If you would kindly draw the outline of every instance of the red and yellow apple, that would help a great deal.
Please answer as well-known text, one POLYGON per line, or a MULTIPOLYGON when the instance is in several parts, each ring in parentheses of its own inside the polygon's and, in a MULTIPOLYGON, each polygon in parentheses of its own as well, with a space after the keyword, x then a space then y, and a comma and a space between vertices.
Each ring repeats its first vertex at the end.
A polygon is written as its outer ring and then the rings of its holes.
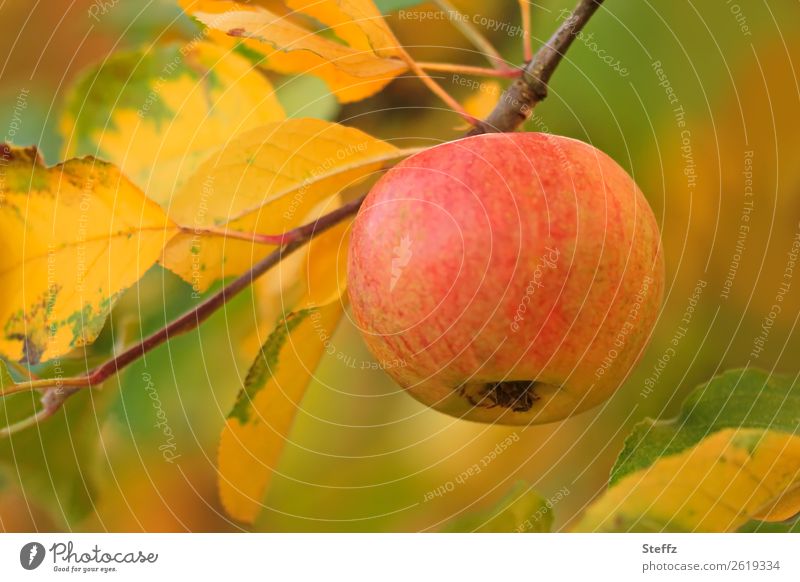
POLYGON ((537 133, 486 134, 443 144, 410 157, 386 173, 370 192, 354 222, 348 261, 348 284, 353 316, 372 353, 398 383, 426 405, 463 419, 509 424, 545 423, 565 418, 602 403, 623 383, 648 342, 663 297, 664 271, 658 226, 648 203, 634 181, 614 160, 595 148, 577 140, 537 133))

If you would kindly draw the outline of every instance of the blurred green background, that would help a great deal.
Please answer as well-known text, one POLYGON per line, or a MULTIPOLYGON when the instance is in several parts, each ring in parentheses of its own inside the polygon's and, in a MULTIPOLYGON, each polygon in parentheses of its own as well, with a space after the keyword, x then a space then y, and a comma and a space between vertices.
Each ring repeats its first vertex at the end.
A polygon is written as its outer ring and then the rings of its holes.
MULTIPOLYGON (((785 279, 789 251, 800 229, 800 70, 800 3, 779 1, 743 2, 677 0, 657 3, 608 0, 553 77, 549 99, 537 108, 528 128, 576 137, 603 149, 630 171, 647 196, 662 227, 667 269, 667 296, 654 338, 643 361, 608 404, 561 423, 544 427, 508 428, 464 423, 425 409, 396 388, 381 371, 357 369, 370 357, 352 326, 342 325, 333 342, 357 364, 355 369, 334 357, 324 361, 306 399, 256 529, 270 531, 434 531, 455 516, 489 506, 521 479, 554 503, 557 529, 564 529, 603 488, 626 433, 643 416, 672 416, 688 390, 726 368, 752 366, 796 375, 800 335, 795 330, 800 309, 800 281, 792 281, 774 321, 769 315, 785 279), (453 480, 514 433, 520 438, 479 473, 427 502, 425 494, 453 480), (769 328, 762 353, 751 353, 765 326, 769 328), (752 186, 752 209, 745 220, 745 186, 752 186)), ((216 448, 221 427, 255 351, 252 294, 238 298, 199 330, 170 342, 94 392, 76 396, 46 428, 32 430, 0 445, 0 531, 235 531, 242 527, 226 518, 216 495, 216 448), (176 462, 166 462, 159 448, 165 443, 147 381, 151 380, 174 435, 176 462)), ((93 20, 87 0, 4 3, 0 9, 0 129, 16 145, 37 144, 51 164, 59 160, 58 116, 65 92, 82 69, 114 52, 159 40, 190 38, 196 27, 169 0, 107 3, 108 12, 93 20)), ((459 136, 458 122, 417 80, 399 79, 374 98, 340 108, 317 81, 287 85, 278 92, 288 111, 334 118, 386 139, 444 140, 459 136)), ((91 356, 109 352, 112 340, 157 328, 188 305, 190 288, 157 267, 121 301, 91 356)), ((481 58, 447 21, 419 22, 391 13, 388 20, 415 57, 483 65, 481 58)), ((511 63, 521 61, 520 37, 507 34, 519 21, 516 2, 453 1, 463 12, 510 25, 486 32, 511 63)), ((539 44, 558 26, 560 11, 574 2, 543 0, 532 5, 535 43, 539 44)), ((439 82, 462 100, 471 92, 443 74, 439 82)), ((436 10, 430 3, 416 9, 436 10)))

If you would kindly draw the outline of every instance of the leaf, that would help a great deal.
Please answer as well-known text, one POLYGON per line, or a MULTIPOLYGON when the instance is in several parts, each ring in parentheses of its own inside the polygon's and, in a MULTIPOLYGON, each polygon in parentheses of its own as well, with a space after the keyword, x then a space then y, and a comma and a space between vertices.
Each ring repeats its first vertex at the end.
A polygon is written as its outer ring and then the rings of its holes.
POLYGON ((464 102, 463 107, 469 114, 478 119, 484 119, 489 115, 496 105, 502 93, 502 87, 497 81, 487 81, 481 83, 478 90, 472 93, 464 102))
POLYGON ((792 433, 800 433, 800 387, 795 379, 787 376, 772 375, 762 370, 730 370, 695 389, 685 400, 677 417, 666 422, 647 419, 636 425, 628 437, 612 471, 610 481, 612 485, 626 475, 651 465, 660 457, 670 455, 690 448, 712 433, 727 428, 761 428, 792 433))
POLYGON ((4 170, 0 187, 0 245, 5 251, 0 259, 0 353, 14 360, 24 359, 33 364, 63 355, 72 349, 94 342, 118 296, 158 260, 166 243, 176 232, 176 227, 156 204, 150 201, 112 165, 92 158, 73 159, 51 168, 44 166, 35 149, 20 149, 3 145, 0 149, 4 170))
MULTIPOLYGON (((218 457, 220 497, 227 512, 240 521, 252 523, 262 508, 262 499, 269 486, 305 392, 325 351, 342 314, 342 299, 344 294, 346 254, 350 223, 342 223, 312 240, 303 270, 305 291, 299 300, 289 300, 293 311, 281 317, 262 347, 246 378, 245 383, 230 413, 221 437, 218 457)), ((282 296, 280 305, 286 305, 282 296)))
MULTIPOLYGON (((376 172, 388 161, 403 156, 403 151, 353 128, 315 119, 290 119, 251 131, 226 145, 224 149, 203 165, 176 196, 169 215, 178 223, 201 229, 210 227, 266 234, 280 234, 302 223, 326 200, 331 202, 321 208, 328 212, 334 209, 333 202, 339 192, 376 172)), ((197 236, 191 232, 176 237, 166 249, 162 264, 193 285, 197 292, 204 292, 215 280, 241 274, 275 248, 271 246, 225 237, 197 236)))
POLYGON ((335 119, 339 114, 341 107, 336 98, 332 95, 323 81, 317 77, 305 75, 300 75, 284 80, 276 89, 278 97, 285 109, 287 117, 298 118, 313 118, 329 120, 335 119))
POLYGON ((9 371, 7 363, 0 358, 0 394, 16 386, 16 384, 12 376, 9 371))
POLYGON ((660 458, 649 467, 622 477, 590 507, 577 526, 577 531, 625 532, 629 531, 716 532, 735 531, 774 504, 783 494, 800 486, 800 436, 761 429, 723 429, 702 440, 694 447, 677 454, 660 458))
POLYGON ((61 130, 65 140, 65 156, 96 155, 120 164, 123 172, 145 191, 150 198, 167 207, 173 194, 212 152, 237 135, 285 116, 270 82, 241 55, 210 43, 195 41, 184 45, 174 44, 158 45, 137 51, 117 53, 83 75, 69 95, 61 123, 61 130))
POLYGON ((737 530, 742 533, 800 533, 800 517, 795 519, 781 522, 774 522, 750 521, 737 530))
POLYGON ((545 499, 523 482, 517 482, 496 506, 488 510, 478 511, 453 520, 442 531, 455 533, 463 532, 500 533, 507 532, 538 533, 551 531, 553 519, 552 503, 545 499))
MULTIPOLYGON (((659 458, 691 448, 713 432, 727 428, 763 428, 795 434, 800 433, 800 387, 795 378, 770 374, 760 370, 730 370, 699 387, 686 398, 677 418, 666 421, 645 420, 637 425, 628 437, 612 471, 610 481, 612 485, 628 474, 649 466, 659 458)), ((780 500, 767 512, 757 517, 763 521, 783 520, 800 512, 800 490, 780 500)))
POLYGON ((244 386, 229 416, 221 438, 219 453, 220 495, 226 511, 234 518, 252 524, 262 507, 262 498, 268 487, 308 384, 325 349, 324 335, 330 337, 341 315, 341 306, 337 303, 317 309, 308 309, 287 315, 278 325, 262 347, 261 352, 248 373, 244 386))
POLYGON ((381 90, 393 79, 407 70, 404 52, 371 0, 288 0, 278 6, 285 9, 278 13, 259 6, 226 1, 204 0, 182 0, 181 4, 190 15, 212 30, 210 37, 222 45, 235 46, 231 38, 240 39, 246 49, 262 56, 264 67, 283 73, 310 73, 322 78, 341 102, 351 102, 366 98, 381 90), (329 27, 319 33, 309 26, 309 17, 329 27), (327 33, 335 34, 340 40, 329 38, 327 33))

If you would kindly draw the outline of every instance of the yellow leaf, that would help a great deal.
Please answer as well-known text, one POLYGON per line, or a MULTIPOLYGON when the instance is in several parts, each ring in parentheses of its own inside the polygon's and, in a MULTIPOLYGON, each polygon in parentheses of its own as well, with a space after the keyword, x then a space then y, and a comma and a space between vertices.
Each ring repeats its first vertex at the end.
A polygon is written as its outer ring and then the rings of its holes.
POLYGON ((320 1, 290 0, 286 2, 287 8, 297 10, 290 15, 277 13, 262 7, 227 1, 203 0, 184 0, 180 3, 188 13, 210 29, 209 36, 218 43, 234 47, 235 39, 240 39, 248 49, 263 57, 263 66, 282 73, 309 73, 321 77, 341 102, 351 102, 365 98, 379 91, 394 78, 407 70, 404 53, 375 6, 370 0, 324 0, 320 1), (302 18, 311 16, 326 25, 342 42, 330 39, 301 24, 302 18))
POLYGON ((800 486, 800 436, 761 429, 726 429, 715 433, 687 451, 661 458, 647 468, 624 477, 591 505, 577 527, 577 531, 644 531, 717 532, 734 531, 751 519, 768 514, 785 495, 800 486))
POLYGON ((262 499, 276 470, 277 464, 308 385, 342 314, 342 306, 338 300, 326 306, 292 313, 280 322, 264 344, 246 378, 245 385, 227 421, 221 437, 218 460, 220 497, 227 512, 236 519, 250 523, 254 521, 262 507, 262 499))
POLYGON ((77 155, 97 155, 119 164, 125 174, 144 190, 149 197, 165 207, 170 203, 171 197, 211 154, 230 139, 248 130, 286 117, 271 84, 246 58, 228 49, 206 42, 193 41, 188 44, 157 45, 140 51, 114 54, 96 68, 86 73, 70 94, 61 123, 66 157, 77 155))
POLYGON ((275 247, 242 240, 199 234, 205 228, 225 228, 236 231, 278 235, 296 226, 324 201, 331 201, 321 209, 328 213, 336 207, 337 194, 383 167, 386 162, 404 155, 403 151, 353 128, 315 119, 290 119, 254 130, 229 143, 221 152, 205 163, 176 196, 170 211, 171 218, 179 224, 195 229, 198 234, 186 233, 176 236, 166 249, 163 264, 193 285, 197 292, 202 292, 218 279, 243 273, 275 247))
POLYGON ((161 209, 125 178, 115 166, 92 158, 74 159, 51 168, 44 166, 35 149, 19 149, 1 146, 2 176, 0 180, 0 242, 4 251, 0 260, 0 352, 12 359, 24 358, 31 363, 51 359, 94 340, 102 327, 106 317, 121 292, 134 283, 156 262, 169 238, 175 234, 176 228, 161 209))

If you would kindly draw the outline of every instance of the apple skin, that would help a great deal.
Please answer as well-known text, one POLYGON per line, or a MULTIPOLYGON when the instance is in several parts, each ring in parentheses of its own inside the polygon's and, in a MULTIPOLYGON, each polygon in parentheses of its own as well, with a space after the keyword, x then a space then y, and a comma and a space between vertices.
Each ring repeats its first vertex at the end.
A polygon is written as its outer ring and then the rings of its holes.
POLYGON ((658 227, 651 208, 631 177, 613 159, 590 145, 573 139, 537 133, 485 134, 439 145, 410 157, 387 172, 372 188, 354 222, 348 258, 348 287, 353 316, 371 352, 397 382, 425 405, 459 418, 502 424, 538 424, 557 421, 598 405, 613 394, 642 355, 656 321, 663 294, 664 268, 658 227))

